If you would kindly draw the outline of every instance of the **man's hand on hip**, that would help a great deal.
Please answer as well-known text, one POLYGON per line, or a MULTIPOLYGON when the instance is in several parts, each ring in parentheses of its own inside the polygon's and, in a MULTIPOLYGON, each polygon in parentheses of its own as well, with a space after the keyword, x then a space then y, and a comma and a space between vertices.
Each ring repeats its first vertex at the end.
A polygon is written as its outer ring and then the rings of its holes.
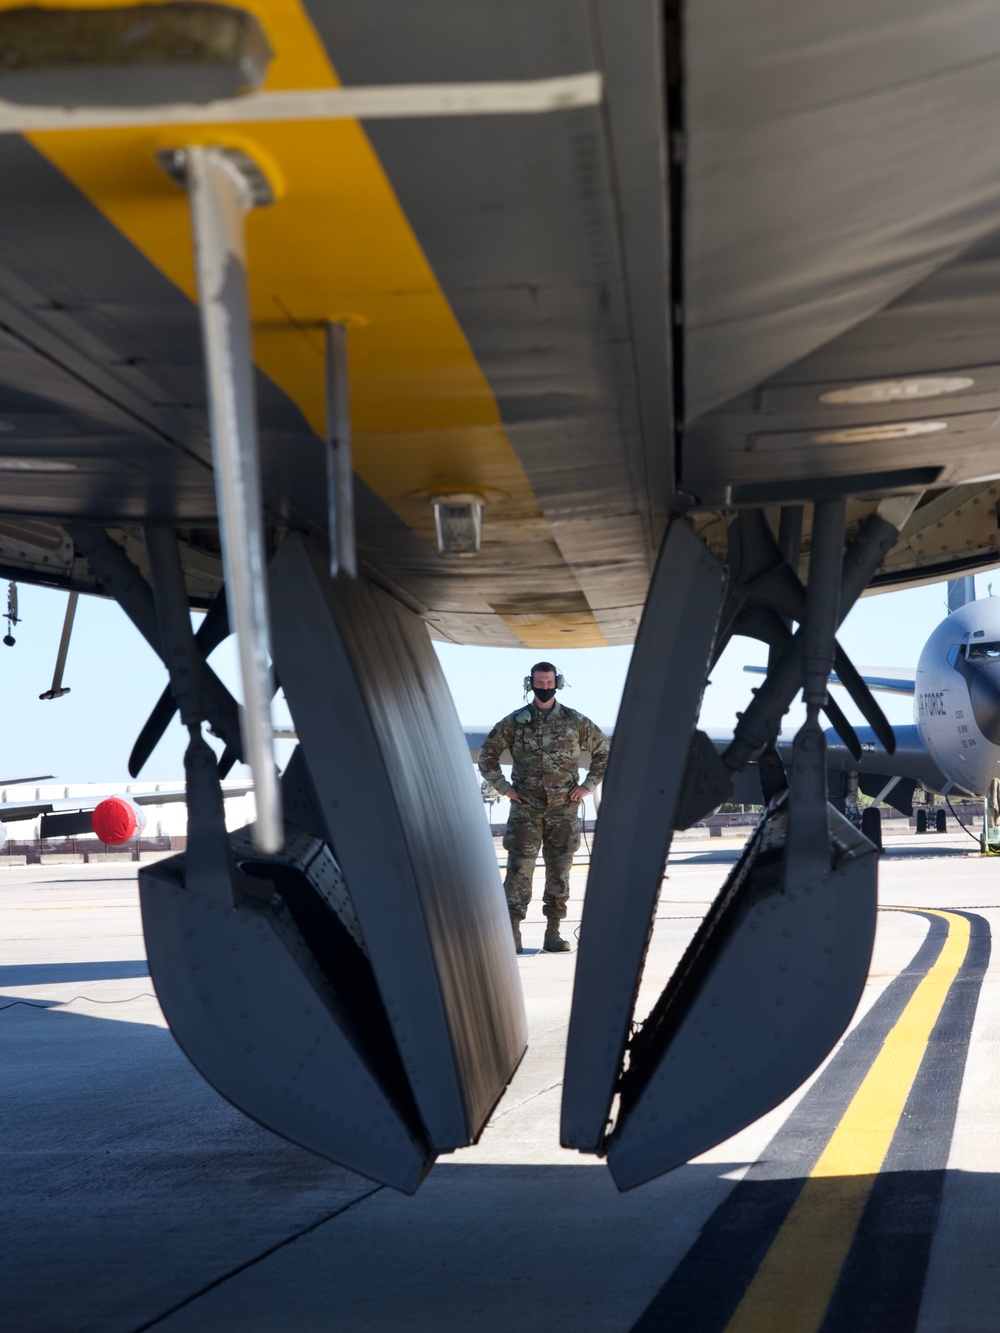
POLYGON ((511 788, 506 794, 506 798, 513 803, 523 803, 522 799, 515 789, 511 788))
POLYGON ((569 795, 569 799, 574 802, 579 802, 585 799, 590 793, 589 788, 579 785, 571 788, 569 795))

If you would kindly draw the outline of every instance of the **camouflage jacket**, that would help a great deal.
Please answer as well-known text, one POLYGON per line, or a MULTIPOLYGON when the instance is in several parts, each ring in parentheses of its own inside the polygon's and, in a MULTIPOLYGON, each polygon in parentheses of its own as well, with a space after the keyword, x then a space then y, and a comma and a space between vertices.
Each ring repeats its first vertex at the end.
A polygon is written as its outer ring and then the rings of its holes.
POLYGON ((547 799, 560 794, 565 796, 573 786, 583 785, 593 792, 604 777, 608 759, 608 740, 600 729, 585 716, 557 702, 550 711, 539 710, 531 703, 508 715, 491 730, 480 751, 479 768, 482 776, 504 796, 513 787, 529 796, 547 799), (500 756, 506 748, 510 750, 513 762, 513 784, 508 783, 501 773, 500 756), (590 751, 591 763, 587 777, 579 783, 580 751, 590 751))

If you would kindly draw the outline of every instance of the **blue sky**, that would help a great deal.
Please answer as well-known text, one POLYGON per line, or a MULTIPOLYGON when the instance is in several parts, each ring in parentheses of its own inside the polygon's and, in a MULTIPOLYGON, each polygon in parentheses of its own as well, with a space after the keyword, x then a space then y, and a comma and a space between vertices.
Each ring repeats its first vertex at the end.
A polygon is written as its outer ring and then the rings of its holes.
MULTIPOLYGON (((65 594, 19 585, 21 624, 15 628, 15 647, 0 646, 0 668, 5 704, 0 780, 51 772, 65 782, 124 782, 132 743, 165 684, 165 670, 116 605, 98 598, 81 598, 64 680, 72 693, 56 701, 39 701, 38 695, 49 688, 66 602, 65 594)), ((601 724, 613 725, 628 669, 630 648, 565 651, 558 654, 438 645, 439 656, 464 724, 491 724, 522 702, 521 678, 539 656, 553 657, 571 685, 562 698, 601 724)), ((852 611, 839 637, 857 666, 914 666, 926 638, 946 613, 946 584, 866 598, 852 611)), ((744 706, 755 679, 742 671, 744 663, 764 663, 767 651, 754 641, 736 640, 715 669, 702 712, 703 726, 731 727, 736 710, 744 706)), ((180 779, 185 738, 176 722, 143 771, 143 780, 170 781, 180 779)), ((213 665, 236 692, 235 658, 228 643, 213 655, 213 665)), ((892 722, 910 722, 910 701, 882 695, 879 699, 892 722)), ((978 578, 978 595, 985 596, 993 574, 978 578)), ((290 743, 279 743, 279 763, 288 758, 290 743)), ((286 711, 277 710, 276 721, 289 721, 286 711)), ((0 605, 6 605, 5 591, 0 587, 0 605)), ((1000 572, 994 577, 1000 594, 1000 572)))

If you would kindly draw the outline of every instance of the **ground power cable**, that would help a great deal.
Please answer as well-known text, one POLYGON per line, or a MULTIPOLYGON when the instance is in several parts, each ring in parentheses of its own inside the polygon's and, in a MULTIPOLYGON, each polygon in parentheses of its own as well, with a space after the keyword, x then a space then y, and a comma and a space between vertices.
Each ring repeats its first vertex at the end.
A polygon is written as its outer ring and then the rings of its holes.
POLYGON ((0 1012, 18 1005, 51 1011, 51 1010, 67 1006, 78 1001, 96 1004, 107 1005, 127 1004, 142 998, 158 999, 153 992, 142 992, 135 996, 118 999, 103 999, 82 995, 78 995, 66 1000, 41 1001, 24 999, 16 999, 4 1004, 0 1005, 0 1012))
POLYGON ((945 799, 949 809, 960 826, 982 851, 983 843, 965 824, 955 810, 951 803, 949 796, 945 793, 945 799))
MULTIPOLYGON (((586 825, 586 812, 585 809, 581 811, 580 825, 582 838, 587 854, 586 860, 578 863, 580 865, 589 868, 592 862, 592 849, 590 841, 587 836, 586 825)), ((579 950, 580 931, 582 924, 582 920, 573 931, 573 935, 576 942, 576 948, 574 952, 579 950)))

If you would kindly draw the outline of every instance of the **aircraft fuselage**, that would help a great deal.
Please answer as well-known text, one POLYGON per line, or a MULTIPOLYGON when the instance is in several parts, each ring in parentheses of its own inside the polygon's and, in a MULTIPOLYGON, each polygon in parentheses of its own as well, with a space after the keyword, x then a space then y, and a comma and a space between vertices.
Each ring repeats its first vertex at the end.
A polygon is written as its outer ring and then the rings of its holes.
POLYGON ((973 795, 984 795, 991 779, 1000 776, 1000 599, 991 598, 969 603, 949 615, 931 634, 918 661, 914 698, 914 721, 932 758, 953 787, 973 795))

